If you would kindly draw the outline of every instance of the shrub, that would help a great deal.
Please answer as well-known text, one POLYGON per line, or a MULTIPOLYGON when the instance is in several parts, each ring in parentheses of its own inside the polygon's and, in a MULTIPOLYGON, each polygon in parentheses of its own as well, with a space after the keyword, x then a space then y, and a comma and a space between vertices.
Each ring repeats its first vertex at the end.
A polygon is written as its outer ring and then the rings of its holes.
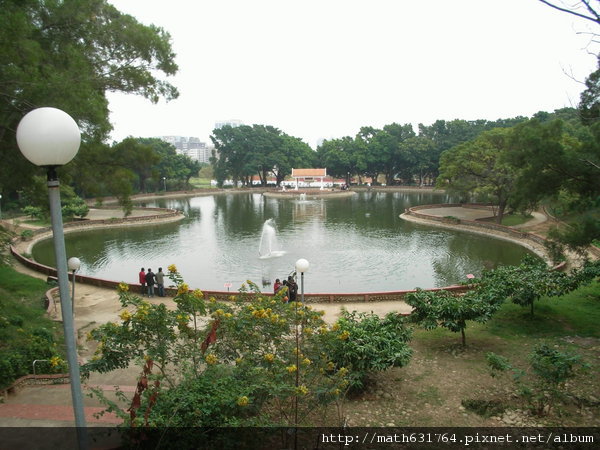
POLYGON ((343 367, 349 368, 350 388, 354 390, 360 390, 364 388, 369 375, 375 372, 385 370, 391 367, 402 367, 407 365, 412 355, 412 349, 407 345, 411 338, 411 330, 405 326, 403 317, 396 313, 389 313, 382 319, 373 313, 366 313, 350 312, 343 310, 340 318, 334 326, 335 338, 329 341, 326 350, 336 368, 343 367))
POLYGON ((486 356, 491 376, 495 377, 504 372, 512 371, 512 377, 518 389, 518 393, 528 401, 533 412, 539 415, 548 414, 556 400, 563 398, 565 393, 565 382, 574 377, 582 370, 588 369, 588 365, 582 362, 580 355, 561 351, 543 343, 535 346, 534 350, 529 354, 530 374, 522 369, 513 367, 508 359, 490 352, 486 356))
POLYGON ((46 212, 40 207, 32 206, 30 205, 23 208, 22 207, 22 212, 26 215, 33 219, 41 220, 45 219, 46 215, 46 212))

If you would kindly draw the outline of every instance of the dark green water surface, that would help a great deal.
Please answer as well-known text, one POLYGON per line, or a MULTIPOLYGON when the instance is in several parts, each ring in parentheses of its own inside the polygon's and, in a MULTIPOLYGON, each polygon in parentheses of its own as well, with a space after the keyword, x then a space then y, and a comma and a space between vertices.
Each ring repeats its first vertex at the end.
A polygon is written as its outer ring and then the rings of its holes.
MULTIPOLYGON (((142 267, 155 269, 175 264, 190 287, 211 290, 227 290, 226 283, 232 283, 231 290, 236 291, 244 281, 249 279, 268 290, 274 279, 287 277, 294 269, 295 260, 306 258, 311 265, 305 276, 305 291, 315 293, 337 293, 387 291, 439 287, 465 281, 468 273, 479 274, 484 267, 491 268, 499 264, 516 264, 528 251, 518 245, 484 236, 414 224, 398 218, 404 209, 415 205, 447 202, 452 200, 443 194, 399 192, 363 192, 351 198, 303 200, 266 198, 259 193, 235 193, 201 197, 164 200, 144 205, 174 208, 184 211, 189 217, 178 223, 86 231, 66 234, 67 256, 78 256, 82 262, 81 274, 131 283, 137 282, 137 274, 142 267), (264 223, 268 219, 273 219, 276 241, 271 243, 274 256, 258 255, 264 223)), ((34 246, 33 255, 38 262, 55 266, 51 239, 34 246)))

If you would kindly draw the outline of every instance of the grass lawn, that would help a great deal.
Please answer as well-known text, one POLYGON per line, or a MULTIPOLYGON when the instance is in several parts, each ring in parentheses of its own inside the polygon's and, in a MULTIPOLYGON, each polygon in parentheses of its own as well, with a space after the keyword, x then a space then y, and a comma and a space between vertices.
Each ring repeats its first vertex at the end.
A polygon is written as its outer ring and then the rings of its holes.
POLYGON ((510 215, 505 215, 503 216, 502 225, 507 226, 513 226, 522 224, 528 221, 534 217, 530 215, 514 214, 508 214, 510 215))
POLYGON ((211 183, 211 179, 207 178, 191 178, 190 180, 190 184, 195 188, 212 188, 211 183))
MULTIPOLYGON (((16 271, 11 266, 0 266, 0 387, 9 385, 11 381, 30 372, 32 368, 32 362, 36 359, 47 359, 61 352, 62 334, 59 324, 48 318, 45 314, 43 295, 50 287, 42 280, 24 275, 16 271)), ((50 368, 48 364, 39 364, 38 369, 48 373, 50 368)))
POLYGON ((485 325, 469 321, 466 330, 466 348, 461 347, 461 333, 453 333, 440 327, 434 330, 415 329, 410 345, 415 352, 407 366, 376 373, 368 390, 347 402, 346 413, 349 424, 353 426, 385 426, 390 423, 400 426, 489 427, 510 426, 600 426, 600 404, 597 394, 600 390, 600 326, 600 282, 596 281, 560 298, 543 298, 535 304, 534 317, 530 316, 529 309, 507 302, 485 325), (530 412, 529 403, 519 395, 510 374, 499 378, 491 378, 485 357, 489 351, 508 358, 512 365, 528 371, 527 382, 532 380, 529 357, 535 346, 542 343, 561 351, 579 354, 590 368, 565 384, 565 402, 557 402, 549 413, 541 416, 530 412), (471 404, 489 404, 499 407, 499 411, 486 416, 464 406, 471 404))

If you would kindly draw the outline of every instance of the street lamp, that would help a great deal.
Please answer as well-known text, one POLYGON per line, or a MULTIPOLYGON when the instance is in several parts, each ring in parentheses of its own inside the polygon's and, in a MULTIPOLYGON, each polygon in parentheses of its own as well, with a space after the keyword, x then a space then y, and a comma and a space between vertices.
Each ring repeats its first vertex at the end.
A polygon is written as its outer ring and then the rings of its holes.
POLYGON ((166 182, 166 177, 162 177, 163 182, 164 184, 164 188, 165 192, 167 191, 166 182))
POLYGON ((68 267, 72 272, 72 313, 74 317, 75 299, 75 284, 76 280, 75 273, 79 270, 81 265, 81 261, 76 257, 71 257, 67 262, 68 267))
POLYGON ((47 169, 47 180, 56 264, 60 296, 63 325, 71 385, 71 392, 79 445, 80 448, 87 448, 87 435, 85 431, 86 423, 84 413, 79 366, 77 355, 71 299, 69 295, 66 256, 60 198, 59 183, 56 169, 72 160, 78 152, 81 140, 80 131, 75 121, 65 112, 55 108, 43 107, 31 111, 22 118, 17 128, 16 137, 18 146, 23 155, 34 164, 47 169))
MULTIPOLYGON (((298 312, 298 301, 295 302, 295 327, 296 349, 296 377, 295 384, 297 389, 299 385, 299 373, 300 369, 299 360, 300 349, 299 342, 299 336, 297 312, 298 312)), ((301 301, 304 305, 304 273, 309 269, 309 262, 305 259, 298 259, 295 264, 296 272, 300 272, 301 276, 301 301)), ((297 427, 298 423, 298 397, 296 393, 294 401, 295 426, 297 427)), ((295 442, 297 445, 297 431, 296 429, 295 438, 295 442)))
POLYGON ((305 259, 300 259, 298 260, 297 260, 295 265, 297 273, 298 272, 300 272, 301 276, 301 302, 304 303, 304 274, 309 268, 309 262, 305 259))

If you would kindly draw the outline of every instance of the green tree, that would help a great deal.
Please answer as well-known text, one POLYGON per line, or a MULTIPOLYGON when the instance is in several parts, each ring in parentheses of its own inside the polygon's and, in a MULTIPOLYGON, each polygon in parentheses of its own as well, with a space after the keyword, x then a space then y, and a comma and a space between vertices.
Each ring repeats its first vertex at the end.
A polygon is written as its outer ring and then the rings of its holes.
MULTIPOLYGON (((169 83, 159 78, 159 74, 172 75, 177 71, 169 35, 161 27, 141 25, 130 15, 123 14, 105 0, 0 0, 0 52, 3 62, 0 66, 0 134, 0 157, 3 161, 0 172, 3 185, 10 187, 12 196, 23 187, 37 170, 18 151, 13 133, 23 115, 33 108, 51 105, 65 110, 77 121, 83 133, 83 141, 80 153, 85 153, 90 142, 101 142, 111 130, 106 92, 113 91, 141 95, 156 103, 161 98, 172 99, 178 96, 177 90, 169 83)), ((74 173, 79 169, 76 158, 71 168, 64 169, 74 173)))
POLYGON ((527 255, 518 266, 502 266, 490 271, 484 271, 479 281, 478 290, 485 290, 497 297, 500 301, 509 300, 516 304, 530 308, 530 316, 534 316, 534 303, 544 297, 559 297, 594 279, 598 274, 600 263, 596 262, 588 262, 580 269, 575 269, 569 274, 550 268, 541 260, 527 255))
POLYGON ((350 176, 364 172, 363 158, 358 152, 358 146, 353 138, 347 136, 339 139, 325 140, 317 149, 317 157, 319 166, 327 168, 327 173, 335 177, 345 178, 348 185, 350 185, 350 176))
POLYGON ((155 171, 155 167, 160 160, 160 157, 150 145, 140 143, 137 139, 129 137, 114 145, 114 156, 120 161, 122 166, 128 169, 136 175, 137 188, 141 192, 147 192, 146 182, 151 177, 158 177, 155 171))
POLYGON ((467 197, 473 196, 493 202, 497 207, 496 222, 500 224, 509 202, 516 194, 515 184, 517 176, 517 170, 507 162, 507 155, 512 149, 510 142, 511 130, 498 128, 484 133, 474 140, 458 145, 443 153, 440 162, 440 173, 436 186, 456 192, 467 197))
POLYGON ((467 326, 467 321, 473 321, 484 323, 489 320, 501 305, 502 300, 480 290, 469 291, 462 295, 458 295, 444 290, 428 291, 418 289, 413 293, 409 293, 405 298, 406 303, 413 307, 410 320, 429 330, 439 327, 443 327, 453 332, 461 332, 462 346, 466 346, 465 330, 467 326))
POLYGON ((262 184, 266 185, 267 177, 273 172, 279 185, 289 173, 294 166, 303 165, 313 166, 314 153, 310 147, 299 139, 283 133, 275 127, 262 125, 242 126, 236 127, 227 126, 213 130, 211 137, 215 147, 211 161, 217 181, 221 186, 227 178, 231 178, 235 186, 239 180, 245 185, 249 185, 251 177, 258 174, 262 184))

